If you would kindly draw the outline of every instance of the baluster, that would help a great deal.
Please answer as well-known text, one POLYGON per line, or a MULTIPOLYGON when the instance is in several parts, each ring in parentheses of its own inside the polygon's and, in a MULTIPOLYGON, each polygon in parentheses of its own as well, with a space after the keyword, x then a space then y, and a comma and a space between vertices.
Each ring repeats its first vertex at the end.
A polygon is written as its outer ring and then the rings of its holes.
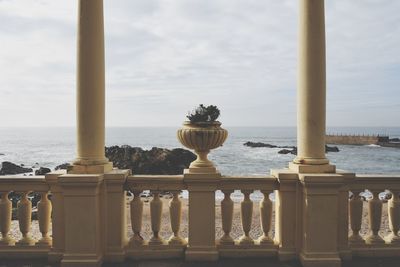
POLYGON ((31 192, 23 192, 20 199, 17 204, 18 212, 17 211, 19 224, 20 231, 22 234, 22 238, 16 243, 19 245, 27 246, 34 245, 34 241, 31 237, 29 232, 30 232, 31 227, 32 205, 31 201, 28 198, 28 194, 31 192))
POLYGON ((130 246, 140 246, 145 244, 145 242, 142 236, 141 235, 142 224, 143 210, 143 202, 140 197, 140 195, 141 191, 133 191, 133 193, 134 197, 130 203, 131 221, 131 225, 133 233, 133 237, 130 240, 130 246))
POLYGON ((360 236, 361 225, 362 223, 363 203, 362 197, 360 196, 361 190, 352 190, 353 196, 353 197, 349 202, 349 216, 352 233, 349 238, 349 241, 351 245, 358 245, 365 244, 365 243, 364 239, 360 236))
POLYGON ((2 236, 0 240, 0 247, 3 246, 8 246, 13 245, 15 244, 15 240, 11 237, 9 236, 10 226, 11 228, 12 214, 12 202, 8 199, 9 192, 1 192, 0 209, 0 229, 2 236))
POLYGON ((149 245, 161 245, 165 243, 159 235, 161 225, 162 209, 162 204, 163 204, 159 196, 159 192, 155 191, 154 193, 153 191, 153 198, 151 202, 150 203, 151 225, 153 235, 149 242, 149 245))
POLYGON ((221 202, 221 210, 222 226, 224 233, 224 234, 219 241, 219 244, 224 245, 233 245, 234 241, 230 234, 232 227, 233 217, 234 203, 230 197, 233 190, 224 190, 222 191, 224 194, 224 198, 221 202))
POLYGON ((366 239, 366 243, 369 244, 383 244, 384 242, 382 238, 380 237, 378 233, 380 229, 381 224, 382 210, 382 203, 379 197, 380 190, 379 190, 373 189, 375 190, 370 190, 373 196, 373 198, 368 201, 369 207, 369 223, 371 233, 370 234, 366 239))
POLYGON ((245 190, 243 191, 242 191, 244 195, 244 199, 241 204, 241 216, 242 226, 244 233, 244 234, 240 239, 239 243, 242 245, 250 245, 254 244, 254 241, 249 235, 251 228, 252 219, 253 207, 253 203, 250 199, 250 197, 251 191, 245 190))
POLYGON ((267 246, 273 245, 273 242, 269 235, 272 223, 272 203, 270 199, 269 198, 269 191, 262 191, 263 195, 263 201, 260 202, 260 216, 263 233, 263 234, 259 239, 259 241, 260 245, 267 246))
POLYGON ((51 246, 52 242, 52 238, 48 234, 51 221, 51 217, 52 205, 51 201, 49 201, 48 196, 48 192, 42 192, 41 194, 41 198, 37 205, 38 209, 38 214, 39 228, 42 235, 42 237, 37 243, 38 245, 47 246, 51 246))
POLYGON ((392 194, 392 198, 388 201, 388 210, 389 226, 392 233, 386 238, 386 242, 392 244, 400 245, 400 237, 398 233, 400 229, 400 206, 399 191, 397 190, 390 190, 392 194))
POLYGON ((185 240, 179 236, 179 232, 180 228, 182 213, 181 214, 182 204, 179 198, 179 193, 178 191, 174 191, 173 193, 172 191, 173 197, 174 198, 170 201, 169 206, 170 217, 171 227, 173 234, 170 238, 169 240, 169 244, 176 245, 182 245, 187 244, 185 240))

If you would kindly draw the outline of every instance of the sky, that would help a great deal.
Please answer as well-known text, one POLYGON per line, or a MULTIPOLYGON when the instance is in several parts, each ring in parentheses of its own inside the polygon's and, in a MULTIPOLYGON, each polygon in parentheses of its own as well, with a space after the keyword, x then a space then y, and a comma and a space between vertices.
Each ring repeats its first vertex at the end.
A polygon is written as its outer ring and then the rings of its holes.
MULTIPOLYGON (((104 0, 105 13, 106 55, 106 126, 180 126, 189 110, 201 103, 217 105, 221 110, 220 122, 227 126, 296 126, 297 36, 298 4, 296 0, 104 0)), ((75 126, 77 0, 0 0, 0 125, 5 127, 18 126, 75 126)), ((328 0, 326 6, 327 61, 327 126, 400 126, 400 0, 328 0)))

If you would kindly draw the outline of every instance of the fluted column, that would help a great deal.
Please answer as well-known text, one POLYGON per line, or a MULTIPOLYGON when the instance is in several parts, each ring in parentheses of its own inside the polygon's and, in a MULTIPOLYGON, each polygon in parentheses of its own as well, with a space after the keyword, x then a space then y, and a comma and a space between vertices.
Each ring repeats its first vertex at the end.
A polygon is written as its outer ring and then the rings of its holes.
POLYGON ((325 29, 324 0, 300 0, 299 41, 298 85, 297 131, 298 155, 291 166, 300 172, 334 172, 333 166, 328 165, 329 162, 325 156, 325 138, 326 116, 326 66, 325 43, 325 29), (304 168, 295 165, 312 165, 304 168), (313 168, 314 164, 318 166, 313 168), (321 168, 321 164, 325 166, 321 168))
POLYGON ((77 155, 72 172, 77 173, 104 173, 112 168, 105 155, 104 149, 105 143, 105 71, 104 48, 104 30, 103 7, 103 0, 79 0, 78 22, 77 67, 77 155))

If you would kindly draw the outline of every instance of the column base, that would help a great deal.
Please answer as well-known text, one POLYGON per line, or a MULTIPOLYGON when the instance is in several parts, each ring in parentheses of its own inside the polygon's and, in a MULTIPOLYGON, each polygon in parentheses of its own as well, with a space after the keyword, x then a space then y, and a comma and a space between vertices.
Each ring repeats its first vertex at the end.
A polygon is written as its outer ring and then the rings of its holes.
POLYGON ((184 173, 187 174, 215 174, 219 173, 215 167, 189 167, 189 168, 184 170, 184 173))
POLYGON ((327 267, 325 266, 334 267, 341 267, 341 260, 338 254, 334 253, 325 253, 311 254, 301 253, 300 256, 300 261, 303 267, 327 267))
POLYGON ((217 261, 219 257, 219 253, 215 247, 188 247, 186 250, 185 255, 185 259, 188 261, 217 261))
POLYGON ((291 249, 290 248, 286 248, 284 249, 280 248, 278 251, 278 257, 279 261, 283 261, 281 262, 288 261, 297 260, 298 258, 298 253, 297 253, 295 248, 291 249))
POLYGON ((294 162, 290 162, 289 165, 289 169, 297 173, 335 173, 336 171, 336 167, 335 165, 325 164, 319 165, 303 164, 299 164, 294 162))
POLYGON ((75 163, 67 169, 68 174, 103 174, 112 171, 113 167, 113 163, 111 162, 105 162, 107 163, 92 165, 83 165, 75 163))
POLYGON ((102 264, 102 257, 99 256, 94 254, 75 254, 71 255, 67 254, 64 254, 64 256, 61 262, 61 267, 100 267, 102 264))

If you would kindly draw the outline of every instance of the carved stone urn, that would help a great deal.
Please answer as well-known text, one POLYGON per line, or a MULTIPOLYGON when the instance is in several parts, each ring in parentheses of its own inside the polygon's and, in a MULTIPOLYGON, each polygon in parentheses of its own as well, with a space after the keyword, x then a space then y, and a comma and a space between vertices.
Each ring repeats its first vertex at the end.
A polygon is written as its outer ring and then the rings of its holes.
POLYGON ((228 131, 220 127, 221 123, 217 121, 207 122, 197 122, 193 123, 189 121, 185 121, 182 128, 177 131, 177 137, 180 142, 186 147, 194 150, 198 158, 190 164, 189 169, 189 173, 216 173, 216 169, 214 165, 207 157, 211 149, 217 148, 223 145, 228 135, 228 131))

